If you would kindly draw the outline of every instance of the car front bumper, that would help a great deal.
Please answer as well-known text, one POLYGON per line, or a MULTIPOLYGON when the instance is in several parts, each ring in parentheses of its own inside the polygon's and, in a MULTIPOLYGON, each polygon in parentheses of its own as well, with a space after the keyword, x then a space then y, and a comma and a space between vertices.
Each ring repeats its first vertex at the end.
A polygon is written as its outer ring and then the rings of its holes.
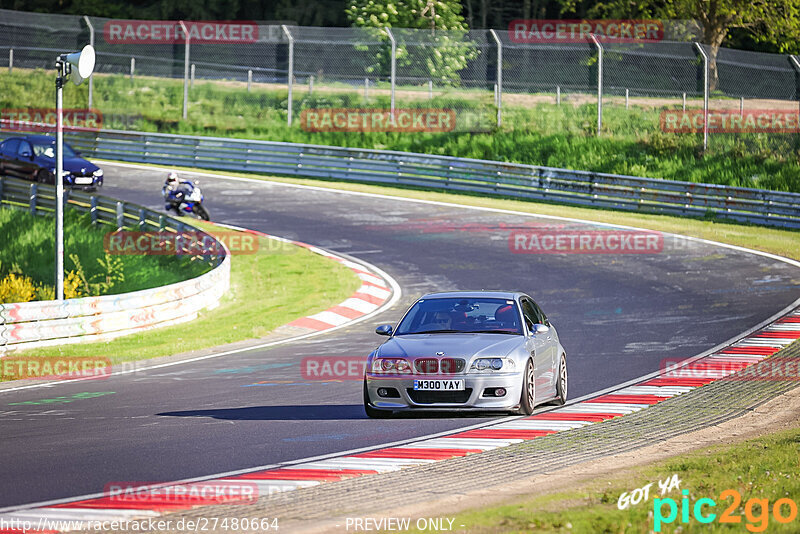
POLYGON ((520 401, 523 377, 521 372, 508 373, 464 374, 444 377, 435 375, 410 375, 403 377, 366 373, 366 386, 371 405, 378 409, 398 411, 415 410, 425 410, 458 411, 463 410, 482 411, 509 410, 518 406, 520 401), (439 392, 413 392, 414 380, 427 380, 430 379, 464 379, 466 388, 459 396, 452 392, 442 395, 435 395, 439 392), (399 393, 399 397, 380 397, 376 391, 380 388, 393 388, 399 393), (483 396, 487 388, 503 388, 507 391, 503 397, 483 396), (462 398, 455 399, 456 395, 462 398))

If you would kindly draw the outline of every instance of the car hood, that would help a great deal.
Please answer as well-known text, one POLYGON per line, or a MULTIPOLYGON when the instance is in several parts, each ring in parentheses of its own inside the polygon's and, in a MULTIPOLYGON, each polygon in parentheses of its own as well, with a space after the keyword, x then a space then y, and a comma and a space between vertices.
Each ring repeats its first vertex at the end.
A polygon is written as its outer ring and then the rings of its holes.
POLYGON ((436 357, 438 352, 444 352, 444 357, 461 358, 468 360, 474 356, 489 357, 504 357, 517 347, 523 342, 524 337, 520 335, 458 333, 460 334, 412 334, 392 337, 377 349, 376 356, 383 357, 396 357, 410 359, 422 357, 436 357))
MULTIPOLYGON (((65 158, 63 162, 63 168, 71 173, 90 174, 99 169, 99 167, 85 159, 78 157, 74 157, 70 158, 65 158)), ((41 158, 41 162, 42 166, 49 166, 53 169, 55 166, 55 160, 51 158, 41 158)))

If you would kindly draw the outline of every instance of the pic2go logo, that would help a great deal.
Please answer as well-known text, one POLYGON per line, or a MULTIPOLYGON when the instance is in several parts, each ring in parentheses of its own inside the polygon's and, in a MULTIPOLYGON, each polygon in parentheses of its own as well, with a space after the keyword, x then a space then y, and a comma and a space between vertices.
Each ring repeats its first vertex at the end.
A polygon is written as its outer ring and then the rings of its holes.
MULTIPOLYGON (((688 498, 689 490, 683 490, 680 507, 681 523, 687 524, 690 520, 690 513, 699 523, 708 524, 714 522, 718 516, 709 509, 717 507, 717 502, 709 498, 701 498, 691 505, 688 498)), ((768 528, 770 515, 770 499, 751 498, 745 503, 744 514, 747 521, 746 529, 751 532, 763 532, 768 528)), ((672 524, 678 517, 679 507, 675 500, 671 498, 654 498, 653 506, 654 532, 661 532, 663 524, 672 524), (665 505, 669 512, 665 517, 665 505)), ((771 507, 771 514, 774 520, 781 524, 787 524, 795 520, 798 514, 797 504, 790 498, 780 498, 771 507)), ((741 494, 736 490, 729 489, 722 492, 719 497, 720 502, 729 498, 733 501, 719 516, 718 522, 738 524, 742 522, 742 517, 733 513, 740 507, 742 499, 741 494)))

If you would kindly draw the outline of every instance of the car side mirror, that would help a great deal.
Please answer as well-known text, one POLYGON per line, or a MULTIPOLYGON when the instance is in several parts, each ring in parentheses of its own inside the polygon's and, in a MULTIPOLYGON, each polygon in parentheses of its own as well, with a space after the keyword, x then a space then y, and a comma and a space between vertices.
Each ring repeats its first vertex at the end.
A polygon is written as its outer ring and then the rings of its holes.
POLYGON ((543 324, 535 324, 532 329, 532 333, 535 334, 543 334, 547 333, 550 329, 549 327, 543 324))
POLYGON ((387 324, 383 325, 381 325, 376 328, 375 332, 379 335, 387 336, 391 336, 393 332, 393 329, 391 325, 387 324))

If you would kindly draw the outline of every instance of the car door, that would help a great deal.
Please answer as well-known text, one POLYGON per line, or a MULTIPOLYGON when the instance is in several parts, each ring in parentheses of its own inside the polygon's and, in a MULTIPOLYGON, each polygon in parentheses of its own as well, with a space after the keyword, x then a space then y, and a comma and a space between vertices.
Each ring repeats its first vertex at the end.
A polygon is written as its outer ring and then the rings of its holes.
POLYGON ((536 397, 537 402, 552 397, 552 387, 550 373, 551 373, 552 357, 549 353, 549 348, 546 334, 534 334, 533 327, 538 321, 532 301, 524 297, 520 302, 523 315, 525 321, 526 343, 529 353, 533 355, 535 371, 536 397))
POLYGON ((20 141, 16 161, 16 171, 18 176, 25 178, 30 178, 35 174, 36 166, 34 162, 34 153, 31 143, 24 139, 20 141))
POLYGON ((9 139, 4 142, 0 158, 2 158, 2 163, 1 163, 4 173, 10 176, 18 176, 18 172, 17 169, 18 165, 16 161, 19 144, 19 139, 9 139))
POLYGON ((548 373, 550 380, 550 384, 554 395, 555 392, 560 354, 559 353, 559 343, 556 329, 552 326, 544 313, 539 306, 535 302, 531 300, 532 305, 539 324, 543 324, 549 328, 548 332, 544 335, 547 346, 546 350, 550 359, 551 373, 548 373))

